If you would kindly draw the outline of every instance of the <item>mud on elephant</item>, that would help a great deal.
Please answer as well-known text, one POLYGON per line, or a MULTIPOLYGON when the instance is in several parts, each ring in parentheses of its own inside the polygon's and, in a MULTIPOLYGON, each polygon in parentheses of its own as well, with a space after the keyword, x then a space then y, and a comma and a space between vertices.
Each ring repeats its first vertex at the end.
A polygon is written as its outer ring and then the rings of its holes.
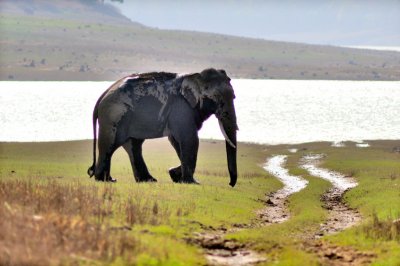
POLYGON ((94 133, 93 154, 93 164, 88 170, 89 175, 100 181, 116 181, 110 176, 111 158, 115 150, 121 146, 125 149, 130 158, 134 175, 137 182, 153 182, 157 181, 149 172, 142 155, 142 145, 145 139, 159 138, 167 136, 182 164, 169 170, 169 174, 174 182, 185 183, 198 183, 193 176, 195 170, 199 143, 198 132, 204 121, 214 114, 217 118, 222 132, 225 138, 228 168, 230 176, 230 185, 235 186, 237 179, 236 152, 237 154, 236 139, 237 124, 234 103, 234 92, 229 78, 224 70, 207 69, 199 73, 180 75, 174 73, 156 72, 130 75, 117 81, 101 95, 95 106, 93 114, 93 129, 94 133), (99 156, 96 166, 96 150, 97 120, 99 125, 98 147, 99 156))

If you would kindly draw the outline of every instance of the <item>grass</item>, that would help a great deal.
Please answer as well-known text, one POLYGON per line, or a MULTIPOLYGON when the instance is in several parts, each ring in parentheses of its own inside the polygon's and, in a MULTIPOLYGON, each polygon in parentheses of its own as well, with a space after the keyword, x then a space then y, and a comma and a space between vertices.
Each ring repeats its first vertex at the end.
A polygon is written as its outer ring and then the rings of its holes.
POLYGON ((206 228, 230 227, 236 223, 248 223, 255 218, 255 211, 263 206, 261 200, 267 194, 280 188, 281 184, 261 168, 267 158, 275 154, 288 154, 287 166, 293 175, 301 175, 309 181, 307 188, 289 197, 290 218, 287 222, 266 227, 245 229, 225 236, 251 245, 256 250, 267 257, 266 265, 320 265, 320 258, 303 246, 326 218, 327 212, 322 206, 320 196, 331 186, 328 182, 309 175, 297 165, 301 156, 310 152, 327 154, 323 166, 355 177, 360 185, 346 193, 345 200, 352 207, 359 209, 364 218, 362 224, 335 235, 324 237, 321 241, 375 254, 374 265, 396 265, 400 264, 399 213, 400 209, 399 164, 400 155, 392 151, 397 141, 373 141, 370 148, 356 148, 353 142, 342 148, 330 147, 330 143, 313 143, 298 145, 263 146, 248 144, 239 144, 238 163, 239 177, 237 186, 233 189, 228 186, 229 179, 227 173, 224 143, 217 141, 201 141, 196 178, 203 184, 198 186, 172 183, 167 173, 167 169, 178 164, 176 155, 165 139, 145 142, 144 155, 151 173, 160 181, 155 184, 138 184, 134 182, 128 158, 123 150, 118 150, 112 161, 112 175, 119 180, 113 185, 94 182, 86 176, 86 169, 91 163, 91 141, 56 142, 52 143, 0 143, 0 264, 13 265, 25 264, 36 265, 48 264, 141 265, 204 265, 205 260, 199 248, 188 244, 184 239, 206 228), (287 152, 287 148, 298 148, 299 152, 294 154, 287 152))
POLYGON ((172 183, 167 173, 168 168, 178 163, 175 153, 165 140, 147 142, 144 148, 150 171, 160 181, 156 184, 138 184, 134 182, 127 155, 121 149, 116 153, 112 163, 112 172, 119 182, 113 185, 98 183, 86 176, 86 169, 91 163, 91 141, 56 143, 2 143, 0 157, 0 202, 2 214, 6 214, 0 235, 0 254, 8 253, 0 256, 0 263, 20 264, 26 262, 17 260, 22 257, 32 264, 41 264, 48 253, 52 254, 45 263, 58 262, 66 260, 78 261, 85 260, 93 261, 103 264, 132 264, 195 265, 204 263, 204 259, 198 249, 187 244, 184 238, 194 231, 200 231, 203 226, 220 227, 254 219, 254 210, 262 207, 262 203, 256 200, 264 197, 265 193, 276 189, 280 186, 279 182, 265 174, 258 164, 265 160, 257 145, 243 145, 238 157, 243 158, 239 164, 241 171, 237 188, 229 188, 226 167, 224 145, 219 142, 202 142, 198 163, 199 173, 197 177, 203 184, 199 186, 176 184, 172 183), (19 232, 22 223, 27 225, 23 234, 19 232), (66 244, 79 242, 73 249, 66 244), (45 237, 52 234, 56 235, 55 239, 45 237))

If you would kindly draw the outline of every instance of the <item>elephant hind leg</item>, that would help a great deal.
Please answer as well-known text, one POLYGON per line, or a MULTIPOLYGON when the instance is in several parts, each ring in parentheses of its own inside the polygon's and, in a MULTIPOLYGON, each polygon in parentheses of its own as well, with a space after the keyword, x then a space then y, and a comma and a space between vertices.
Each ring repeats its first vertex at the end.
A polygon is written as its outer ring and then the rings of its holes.
POLYGON ((111 176, 111 157, 113 153, 113 150, 111 153, 104 155, 99 155, 99 161, 96 167, 95 176, 95 180, 97 181, 112 182, 116 182, 116 179, 113 179, 111 176))
POLYGON ((112 156, 115 151, 120 145, 116 144, 115 132, 115 128, 101 128, 100 126, 98 142, 99 151, 99 155, 97 164, 95 168, 95 180, 97 181, 112 182, 116 182, 116 180, 112 178, 110 173, 111 171, 111 160, 112 156))
POLYGON ((123 147, 125 149, 129 156, 131 163, 135 179, 138 182, 157 182, 157 178, 156 180, 149 172, 142 155, 142 145, 144 141, 143 139, 138 139, 132 138, 124 144, 123 147))

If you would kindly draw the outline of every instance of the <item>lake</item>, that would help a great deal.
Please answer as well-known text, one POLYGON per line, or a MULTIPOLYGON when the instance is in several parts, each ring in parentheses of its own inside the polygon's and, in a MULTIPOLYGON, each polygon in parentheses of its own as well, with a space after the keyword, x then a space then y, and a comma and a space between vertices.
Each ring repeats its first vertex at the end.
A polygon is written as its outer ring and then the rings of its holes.
MULTIPOLYGON (((347 140, 356 141, 379 139, 400 139, 400 81, 321 81, 273 80, 259 80, 233 79, 232 83, 236 96, 235 102, 239 125, 238 140, 266 144, 291 144, 315 141, 330 141, 334 142, 347 140)), ((89 139, 93 137, 91 117, 94 105, 101 94, 113 82, 15 82, 1 81, 0 86, 0 141, 51 141, 89 139)), ((205 122, 200 132, 200 138, 223 139, 216 119, 212 118, 205 122)))

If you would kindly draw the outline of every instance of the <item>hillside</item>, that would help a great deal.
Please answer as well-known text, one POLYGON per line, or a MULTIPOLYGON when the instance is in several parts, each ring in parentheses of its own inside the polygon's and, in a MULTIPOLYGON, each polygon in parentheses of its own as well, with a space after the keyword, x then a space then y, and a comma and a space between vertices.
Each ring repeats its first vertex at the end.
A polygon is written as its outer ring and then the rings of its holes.
POLYGON ((96 1, 72 1, 60 0, 52 2, 42 0, 34 1, 19 0, 21 1, 0 1, 0 80, 112 80, 128 73, 161 70, 177 72, 188 72, 197 71, 210 66, 226 69, 232 77, 282 79, 328 79, 351 80, 398 80, 400 76, 400 53, 365 50, 269 41, 213 34, 183 31, 161 30, 144 26, 130 21, 117 12, 114 8, 96 1))
POLYGON ((70 1, 66 0, 57 0, 53 1, 43 0, 17 0, 13 1, 7 0, 2 0, 0 3, 0 8, 1 14, 7 14, 11 15, 37 17, 59 19, 74 20, 90 22, 96 22, 107 21, 107 23, 130 23, 130 20, 121 14, 119 10, 111 5, 106 5, 99 3, 102 1, 94 0, 74 0, 70 1))

